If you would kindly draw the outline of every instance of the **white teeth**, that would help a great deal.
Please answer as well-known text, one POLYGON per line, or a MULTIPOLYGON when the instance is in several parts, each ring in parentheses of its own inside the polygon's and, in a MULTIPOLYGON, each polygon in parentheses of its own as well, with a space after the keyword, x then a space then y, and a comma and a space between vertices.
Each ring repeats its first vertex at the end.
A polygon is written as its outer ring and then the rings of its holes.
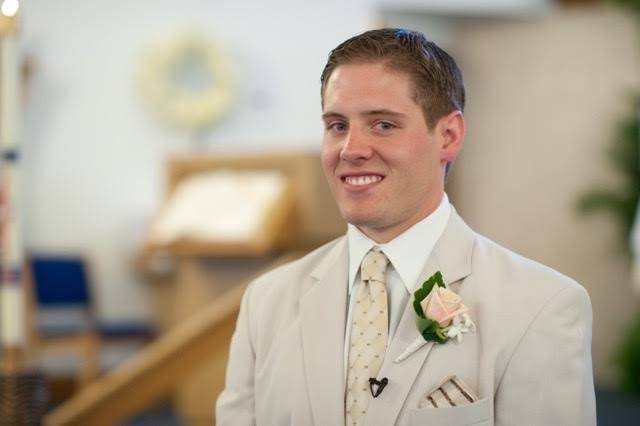
POLYGON ((369 176, 347 177, 345 179, 346 183, 350 185, 359 186, 367 185, 373 183, 378 182, 382 180, 382 176, 372 175, 367 175, 369 176))

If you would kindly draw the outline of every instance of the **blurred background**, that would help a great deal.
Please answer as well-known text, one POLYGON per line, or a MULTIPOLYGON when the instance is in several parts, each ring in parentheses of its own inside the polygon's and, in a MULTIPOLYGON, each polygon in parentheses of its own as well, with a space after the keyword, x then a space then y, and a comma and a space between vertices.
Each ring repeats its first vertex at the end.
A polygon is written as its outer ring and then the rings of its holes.
POLYGON ((446 186, 449 198, 472 228, 493 240, 576 279, 590 292, 594 315, 592 348, 600 424, 622 424, 640 413, 640 279, 634 254, 640 252, 640 231, 633 228, 640 190, 639 108, 640 70, 640 3, 636 1, 468 0, 238 1, 234 2, 143 0, 133 2, 1 0, 0 102, 0 195, 2 283, 1 317, 3 374, 0 386, 0 416, 24 425, 47 414, 47 424, 212 424, 215 399, 222 386, 228 344, 243 287, 253 276, 336 237, 345 230, 321 175, 318 157, 321 141, 319 77, 330 49, 351 36, 373 27, 396 26, 420 30, 452 54, 463 70, 467 92, 468 139, 446 186))

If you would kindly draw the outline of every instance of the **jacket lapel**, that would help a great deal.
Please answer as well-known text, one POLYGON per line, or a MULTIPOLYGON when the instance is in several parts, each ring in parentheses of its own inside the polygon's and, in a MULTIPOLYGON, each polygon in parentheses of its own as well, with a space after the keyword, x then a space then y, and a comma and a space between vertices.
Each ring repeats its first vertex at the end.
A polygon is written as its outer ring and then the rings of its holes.
MULTIPOLYGON (((395 334, 388 348, 383 365, 377 378, 387 377, 389 381, 384 391, 376 398, 371 400, 367 414, 366 424, 374 425, 390 425, 394 424, 406 400, 415 380, 431 352, 438 349, 433 343, 428 343, 415 352, 402 362, 397 363, 393 362, 420 335, 415 324, 414 311, 412 305, 413 295, 411 295, 395 334)), ((437 271, 441 271, 446 284, 451 284, 464 278, 471 273, 471 256, 475 234, 463 221, 452 206, 452 213, 446 228, 433 250, 420 276, 420 284, 437 271)))
POLYGON ((341 425, 344 421, 344 382, 343 378, 344 360, 344 336, 347 308, 348 254, 346 238, 342 238, 311 274, 315 283, 300 300, 302 340, 304 366, 314 424, 321 425, 341 425))

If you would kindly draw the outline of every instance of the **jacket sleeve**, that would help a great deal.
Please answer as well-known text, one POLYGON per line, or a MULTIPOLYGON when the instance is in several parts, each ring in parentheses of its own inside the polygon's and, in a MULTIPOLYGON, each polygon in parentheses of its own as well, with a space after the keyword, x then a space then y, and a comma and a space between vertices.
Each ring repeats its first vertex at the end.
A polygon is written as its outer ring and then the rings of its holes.
POLYGON ((255 352, 252 338, 250 317, 251 313, 250 303, 252 286, 250 285, 243 296, 234 334, 231 340, 229 359, 226 373, 225 388, 218 398, 216 405, 216 424, 220 426, 237 425, 255 425, 254 377, 255 357, 255 352))
POLYGON ((541 310, 527 328, 508 363, 495 394, 495 415, 496 425, 531 425, 596 426, 596 416, 591 354, 592 311, 589 296, 581 286, 573 284, 557 293, 541 310))

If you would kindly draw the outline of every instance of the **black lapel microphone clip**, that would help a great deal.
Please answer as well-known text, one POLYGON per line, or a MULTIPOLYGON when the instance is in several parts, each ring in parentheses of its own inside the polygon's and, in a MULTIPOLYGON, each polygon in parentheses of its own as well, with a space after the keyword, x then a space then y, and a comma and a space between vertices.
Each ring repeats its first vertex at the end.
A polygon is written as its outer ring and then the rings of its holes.
POLYGON ((369 382, 370 388, 372 395, 374 398, 378 397, 386 386, 388 382, 388 378, 384 377, 379 381, 375 378, 371 377, 373 378, 369 378, 369 382), (374 391, 374 384, 377 387, 374 391))

